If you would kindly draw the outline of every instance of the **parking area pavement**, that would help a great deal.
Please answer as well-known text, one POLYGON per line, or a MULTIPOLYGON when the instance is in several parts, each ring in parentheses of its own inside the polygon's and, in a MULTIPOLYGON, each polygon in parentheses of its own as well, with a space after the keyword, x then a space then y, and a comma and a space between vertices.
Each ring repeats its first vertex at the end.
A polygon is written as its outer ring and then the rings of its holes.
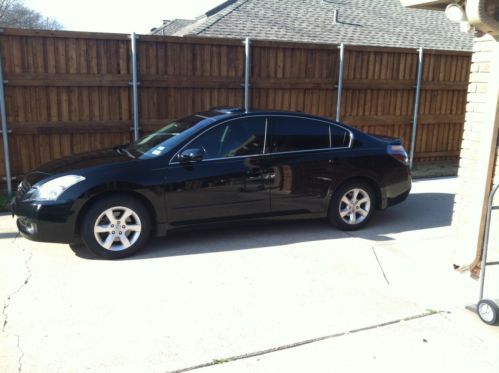
MULTIPOLYGON (((465 372, 474 367, 486 372, 499 372, 499 328, 486 326, 476 316, 464 310, 464 305, 476 300, 479 285, 466 274, 457 274, 452 267, 454 247, 450 226, 456 180, 452 178, 415 181, 413 192, 405 203, 378 213, 365 230, 345 233, 332 228, 324 221, 298 221, 180 233, 154 240, 141 255, 120 261, 96 260, 80 249, 73 251, 66 245, 35 243, 16 236, 15 221, 8 215, 0 216, 0 297, 3 302, 0 341, 0 372, 168 372, 195 369, 202 372, 231 371, 243 372, 338 371, 386 370, 433 371, 436 366, 465 372)), ((499 282, 493 273, 491 282, 499 282)), ((499 285, 494 291, 499 298, 499 285)))

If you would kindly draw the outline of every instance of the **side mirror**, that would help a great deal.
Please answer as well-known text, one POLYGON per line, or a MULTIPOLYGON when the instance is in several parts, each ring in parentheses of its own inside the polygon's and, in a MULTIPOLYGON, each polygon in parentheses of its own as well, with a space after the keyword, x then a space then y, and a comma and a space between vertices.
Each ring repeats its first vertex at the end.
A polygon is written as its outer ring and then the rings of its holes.
POLYGON ((178 156, 179 161, 182 162, 196 162, 201 161, 204 157, 204 152, 202 149, 198 148, 190 148, 192 149, 187 149, 181 152, 178 156))

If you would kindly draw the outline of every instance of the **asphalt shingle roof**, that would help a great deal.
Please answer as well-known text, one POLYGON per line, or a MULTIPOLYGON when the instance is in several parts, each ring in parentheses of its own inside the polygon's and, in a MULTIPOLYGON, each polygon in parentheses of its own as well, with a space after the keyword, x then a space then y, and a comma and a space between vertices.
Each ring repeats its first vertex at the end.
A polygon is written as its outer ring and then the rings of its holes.
POLYGON ((472 47, 472 35, 459 32, 459 26, 446 18, 443 12, 436 11, 404 8, 398 0, 234 0, 228 2, 214 13, 172 33, 169 35, 194 35, 210 37, 250 38, 338 44, 342 42, 352 45, 366 45, 415 48, 422 47, 435 49, 471 51, 472 47), (334 23, 334 10, 338 10, 338 23, 334 23))
POLYGON ((152 30, 152 33, 159 35, 173 35, 178 32, 183 30, 188 26, 194 23, 195 21, 196 20, 179 19, 175 19, 165 24, 161 26, 152 30))

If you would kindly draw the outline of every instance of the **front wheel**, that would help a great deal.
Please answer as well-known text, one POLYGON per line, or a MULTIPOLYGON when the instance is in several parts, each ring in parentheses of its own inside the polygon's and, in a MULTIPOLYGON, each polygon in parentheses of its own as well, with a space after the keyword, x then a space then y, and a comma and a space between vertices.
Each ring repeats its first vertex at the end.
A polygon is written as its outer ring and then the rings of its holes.
POLYGON ((132 255, 142 248, 147 241, 150 234, 151 220, 148 212, 144 205, 134 198, 126 195, 111 195, 99 200, 92 204, 83 218, 80 232, 82 241, 89 250, 101 257, 109 259, 114 259, 123 258, 132 255))
POLYGON ((375 205, 375 195, 371 186, 365 182, 359 181, 353 181, 345 184, 336 190, 332 198, 328 215, 330 221, 340 229, 345 230, 355 230, 361 228, 366 225, 372 216, 375 205))
POLYGON ((482 321, 490 325, 495 325, 499 320, 499 309, 497 305, 492 301, 487 299, 483 299, 478 302, 477 307, 477 311, 479 316, 482 321))

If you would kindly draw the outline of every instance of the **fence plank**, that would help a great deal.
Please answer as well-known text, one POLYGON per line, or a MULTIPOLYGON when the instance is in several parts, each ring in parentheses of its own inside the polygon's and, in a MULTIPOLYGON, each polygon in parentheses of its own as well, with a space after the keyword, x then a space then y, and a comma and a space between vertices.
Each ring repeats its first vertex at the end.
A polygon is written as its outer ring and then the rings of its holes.
MULTIPOLYGON (((4 59, 5 92, 11 145, 12 173, 20 176, 43 162, 75 152, 92 150, 130 141, 132 124, 130 38, 123 34, 115 34, 5 29, 0 34, 0 50, 4 59)), ((241 40, 235 39, 140 35, 138 42, 140 126, 142 133, 149 133, 170 120, 215 106, 243 106, 244 46, 241 40)), ((416 50, 362 46, 346 46, 342 111, 345 123, 378 134, 400 136, 409 147, 417 63, 416 50)), ((334 118, 338 78, 338 45, 256 40, 252 42, 251 101, 256 108, 294 110, 334 118)), ((425 50, 420 116, 415 161, 458 159, 462 136, 471 53, 462 52, 425 50)))

